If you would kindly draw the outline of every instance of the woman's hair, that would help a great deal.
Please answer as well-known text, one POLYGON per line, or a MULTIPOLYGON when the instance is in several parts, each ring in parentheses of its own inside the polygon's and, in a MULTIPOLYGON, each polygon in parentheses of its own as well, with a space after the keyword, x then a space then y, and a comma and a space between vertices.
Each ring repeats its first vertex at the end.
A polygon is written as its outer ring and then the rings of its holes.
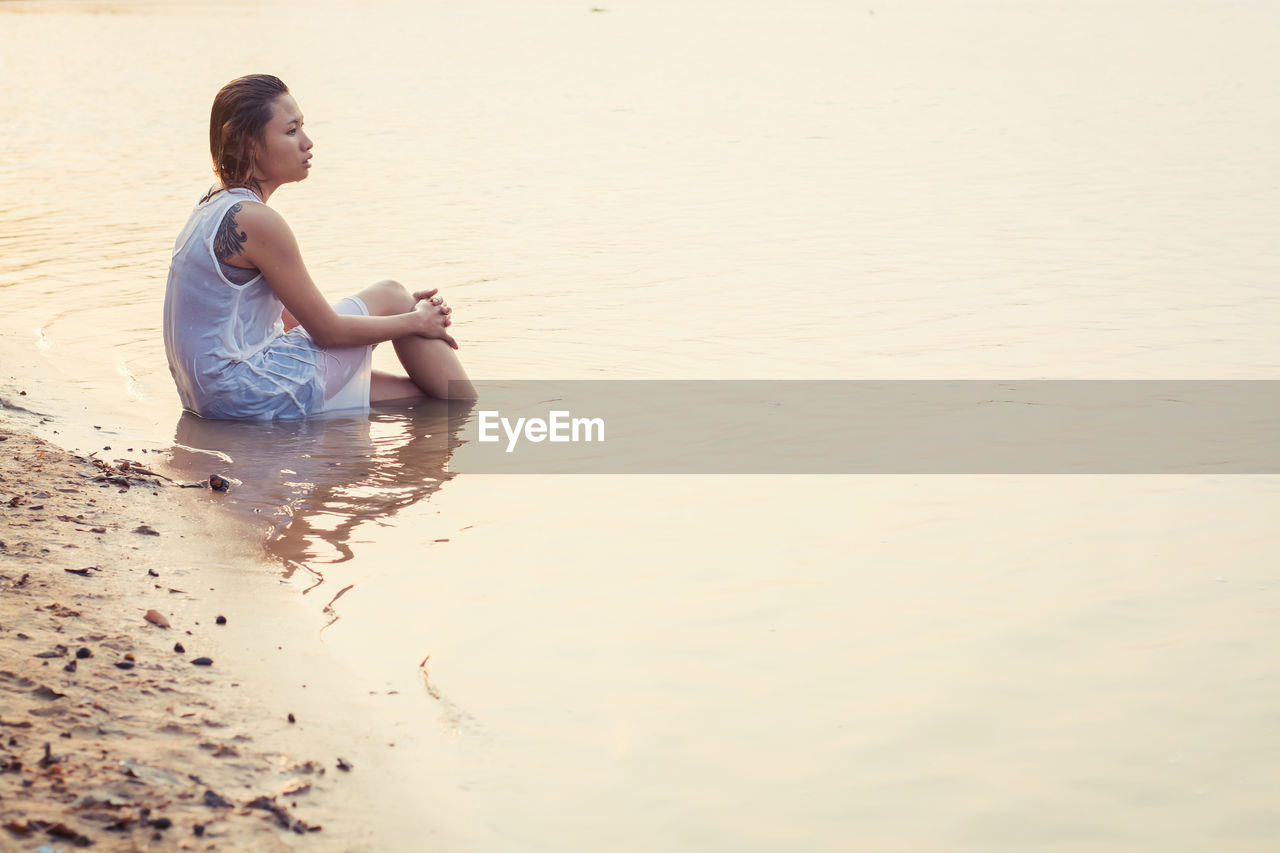
POLYGON ((252 143, 262 141, 264 129, 272 117, 272 101, 290 90, 278 77, 262 74, 256 74, 238 78, 225 85, 214 98, 210 120, 210 147, 215 173, 225 189, 237 187, 258 189, 258 181, 253 175, 252 143))

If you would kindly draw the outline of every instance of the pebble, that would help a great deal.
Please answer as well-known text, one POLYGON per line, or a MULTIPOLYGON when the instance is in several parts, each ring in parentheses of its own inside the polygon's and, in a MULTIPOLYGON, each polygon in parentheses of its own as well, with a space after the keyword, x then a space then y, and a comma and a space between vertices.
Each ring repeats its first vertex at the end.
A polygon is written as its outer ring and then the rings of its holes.
POLYGON ((204 795, 204 805, 214 808, 231 808, 234 804, 219 795, 211 789, 207 789, 204 795))
POLYGON ((218 615, 215 620, 217 625, 223 625, 227 624, 226 616, 218 615))
POLYGON ((174 653, 185 653, 185 649, 181 642, 177 642, 174 646, 174 653))
POLYGON ((213 664, 213 660, 211 658, 202 656, 191 660, 192 664, 200 666, 209 666, 213 664))
POLYGON ((76 652, 76 657, 80 659, 85 659, 93 656, 92 650, 86 647, 81 647, 76 652))

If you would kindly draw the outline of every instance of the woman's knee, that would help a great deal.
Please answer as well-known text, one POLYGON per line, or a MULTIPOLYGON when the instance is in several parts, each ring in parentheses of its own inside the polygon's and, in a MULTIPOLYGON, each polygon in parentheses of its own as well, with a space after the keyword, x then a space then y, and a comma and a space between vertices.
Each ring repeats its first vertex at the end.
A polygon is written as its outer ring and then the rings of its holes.
POLYGON ((414 309, 412 295, 403 285, 393 280, 384 280, 373 285, 358 294, 364 302, 371 315, 378 316, 406 313, 414 309))

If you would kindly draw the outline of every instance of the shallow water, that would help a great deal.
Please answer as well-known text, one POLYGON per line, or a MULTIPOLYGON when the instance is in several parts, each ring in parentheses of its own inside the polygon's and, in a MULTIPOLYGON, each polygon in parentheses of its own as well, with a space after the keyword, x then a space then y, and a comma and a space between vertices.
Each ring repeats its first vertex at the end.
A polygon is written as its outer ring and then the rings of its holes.
POLYGON ((987 2, 610 4, 604 13, 573 2, 223 4, 7 1, 0 9, 0 395, 50 417, 40 428, 69 447, 147 449, 184 476, 224 470, 240 482, 209 509, 248 522, 270 546, 262 571, 289 577, 336 664, 407 697, 352 725, 395 728, 397 751, 384 772, 424 797, 421 822, 458 849, 1027 849, 1265 849, 1276 839, 1276 594, 1275 477, 518 477, 450 475, 434 437, 451 426, 432 405, 291 426, 208 425, 181 415, 160 345, 160 304, 171 240, 208 183, 204 134, 212 92, 236 74, 268 69, 291 83, 317 144, 312 176, 272 198, 296 231, 313 276, 334 300, 383 277, 443 289, 456 310, 464 363, 477 379, 1274 378, 1280 317, 1277 158, 1280 13, 1264 2, 987 2))

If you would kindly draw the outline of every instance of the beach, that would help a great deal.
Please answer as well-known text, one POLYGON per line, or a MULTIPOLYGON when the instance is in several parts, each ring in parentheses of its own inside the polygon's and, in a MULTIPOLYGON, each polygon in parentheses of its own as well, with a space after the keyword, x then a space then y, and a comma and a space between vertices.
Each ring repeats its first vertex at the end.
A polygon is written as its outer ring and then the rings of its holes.
POLYGON ((167 559, 148 541, 163 535, 172 486, 153 476, 100 466, 25 433, 0 425, 0 484, 5 502, 1 530, 0 669, 4 697, 0 728, 0 817, 8 837, 109 850, 137 850, 166 838, 177 849, 293 849, 289 834, 322 831, 324 797, 340 790, 340 770, 331 755, 298 761, 273 747, 290 712, 282 707, 264 717, 246 715, 231 674, 205 655, 208 632, 220 629, 215 613, 200 622, 171 619, 175 600, 193 601, 167 559))
MULTIPOLYGON (((220 550, 210 535, 175 511, 185 489, 139 463, 111 454, 78 456, 6 421, 0 421, 0 489, 3 493, 0 548, 0 832, 4 849, 34 849, 37 843, 109 850, 172 849, 363 850, 372 831, 358 805, 369 794, 358 775, 378 776, 363 747, 334 714, 323 676, 305 660, 305 638, 296 637, 287 653, 278 636, 243 623, 263 614, 218 599, 200 571, 199 551, 220 550), (303 692, 310 672, 315 699, 268 687, 263 682, 296 677, 303 692), (226 633, 236 632, 259 665, 247 666, 226 633)), ((276 627, 298 628, 295 620, 279 614, 276 627)))
MULTIPOLYGON (((3 536, 0 719, 31 727, 2 727, 0 793, 0 848, 71 847, 52 827, 108 845, 472 853, 519 851, 1002 851, 1269 851, 1280 837, 1277 628, 1280 479, 1208 418, 1204 438, 1137 418, 1127 446, 1085 429, 1084 467, 1018 455, 991 424, 1031 382, 1081 379, 1099 389, 1069 410, 1095 427, 1123 382, 1273 380, 1280 357, 1280 184, 1274 180, 1280 19, 1271 3, 894 0, 893 4, 680 2, 241 0, 4 0, 0 11, 0 311, 3 536), (606 399, 644 406, 632 383, 690 382, 690 395, 663 394, 663 431, 630 436, 647 452, 624 469, 617 421, 572 475, 465 468, 477 446, 437 407, 422 405, 279 423, 210 421, 183 412, 164 350, 161 309, 175 236, 212 181, 208 129, 212 96, 233 77, 278 74, 295 96, 314 146, 308 177, 271 195, 323 296, 333 303, 382 279, 441 290, 468 374, 524 401, 506 416, 548 418, 553 396, 525 381, 599 381, 606 399), (936 434, 878 408, 893 453, 862 428, 864 410, 832 405, 821 382, 941 382, 936 434), (807 386, 802 406, 770 395, 768 441, 732 458, 734 475, 704 464, 743 445, 698 432, 705 422, 750 439, 751 411, 699 390, 705 382, 807 386), (1127 462, 1167 450, 1191 440, 1202 466, 1171 475, 1127 462), (948 466, 965 441, 1002 466, 948 466), (950 391, 977 379, 991 387, 978 401, 950 391), (875 463, 840 475, 839 458, 875 463), (264 795, 288 812, 251 808, 264 795)), ((1240 409, 1265 446, 1280 416, 1252 399, 1240 409)), ((394 348, 377 347, 373 366, 396 371, 394 348)))

